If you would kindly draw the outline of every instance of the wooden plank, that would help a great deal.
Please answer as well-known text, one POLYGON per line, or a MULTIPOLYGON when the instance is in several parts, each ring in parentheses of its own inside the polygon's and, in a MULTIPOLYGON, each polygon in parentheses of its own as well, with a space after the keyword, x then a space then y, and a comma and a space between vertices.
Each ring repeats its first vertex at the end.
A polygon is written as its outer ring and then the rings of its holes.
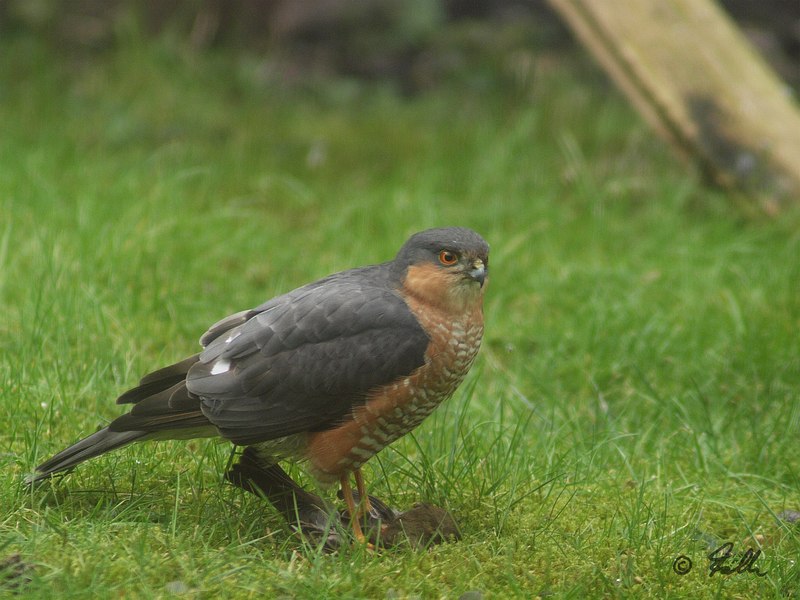
POLYGON ((753 199, 768 213, 774 214, 788 204, 800 205, 800 115, 789 87, 782 83, 721 8, 712 0, 548 0, 596 58, 647 121, 682 154, 698 161, 703 170, 717 183, 753 199))

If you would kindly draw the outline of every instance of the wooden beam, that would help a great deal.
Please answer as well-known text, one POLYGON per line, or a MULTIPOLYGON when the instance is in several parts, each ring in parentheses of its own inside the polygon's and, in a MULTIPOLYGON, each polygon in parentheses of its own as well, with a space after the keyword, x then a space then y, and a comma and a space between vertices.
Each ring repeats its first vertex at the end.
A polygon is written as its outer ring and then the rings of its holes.
POLYGON ((800 205, 800 115, 789 88, 774 73, 722 9, 712 0, 548 0, 646 120, 683 155, 693 158, 716 183, 756 201, 767 213, 774 214, 788 204, 800 205))

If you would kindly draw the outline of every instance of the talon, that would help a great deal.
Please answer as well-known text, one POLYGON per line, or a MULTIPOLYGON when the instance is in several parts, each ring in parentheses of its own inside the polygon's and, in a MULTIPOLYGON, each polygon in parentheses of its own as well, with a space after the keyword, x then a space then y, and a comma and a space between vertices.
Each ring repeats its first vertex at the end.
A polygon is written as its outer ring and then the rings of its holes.
POLYGON ((366 517, 372 513, 372 507, 369 496, 368 496, 361 472, 359 468, 354 471, 354 475, 359 496, 359 506, 361 510, 361 514, 366 517))
POLYGON ((360 516, 353 498, 352 490, 349 479, 349 474, 343 474, 340 478, 340 484, 344 500, 350 517, 350 521, 354 536, 359 543, 364 544, 368 543, 360 524, 360 516))

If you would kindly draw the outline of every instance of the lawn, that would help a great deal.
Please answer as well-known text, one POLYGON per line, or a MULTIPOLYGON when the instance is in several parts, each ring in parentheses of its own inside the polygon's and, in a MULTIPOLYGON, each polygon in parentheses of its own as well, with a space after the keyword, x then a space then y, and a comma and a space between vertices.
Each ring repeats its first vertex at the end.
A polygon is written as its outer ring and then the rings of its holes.
POLYGON ((285 85, 264 62, 244 53, 191 53, 165 40, 76 57, 20 36, 0 43, 0 442, 0 558, 17 554, 29 568, 19 597, 246 597, 454 598, 473 590, 485 597, 791 597, 800 594, 800 525, 791 522, 800 504, 800 214, 767 220, 745 213, 670 154, 591 65, 580 59, 539 60, 530 81, 456 81, 408 98, 384 84, 334 80, 285 85), (463 540, 419 551, 405 547, 374 553, 357 546, 329 555, 300 542, 272 508, 222 481, 230 446, 209 441, 143 443, 87 463, 56 483, 31 491, 21 484, 34 465, 123 412, 113 400, 146 372, 197 351, 197 338, 217 319, 337 270, 390 259, 411 232, 451 223, 477 229, 492 244, 484 346, 464 386, 416 431, 381 453, 364 468, 372 493, 401 509, 425 500, 449 508, 463 531, 463 540), (761 552, 749 572, 709 575, 709 552, 733 542, 732 568, 749 547, 761 552), (672 567, 681 554, 693 561, 692 571, 681 577, 672 567))

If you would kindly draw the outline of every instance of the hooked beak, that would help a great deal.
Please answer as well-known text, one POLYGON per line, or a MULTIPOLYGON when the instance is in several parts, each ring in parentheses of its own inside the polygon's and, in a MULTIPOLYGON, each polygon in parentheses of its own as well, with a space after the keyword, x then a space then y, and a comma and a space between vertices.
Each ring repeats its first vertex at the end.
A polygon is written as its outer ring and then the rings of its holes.
POLYGON ((468 272, 468 276, 479 283, 481 287, 484 285, 488 272, 485 264, 481 259, 477 259, 472 263, 471 268, 468 272))

